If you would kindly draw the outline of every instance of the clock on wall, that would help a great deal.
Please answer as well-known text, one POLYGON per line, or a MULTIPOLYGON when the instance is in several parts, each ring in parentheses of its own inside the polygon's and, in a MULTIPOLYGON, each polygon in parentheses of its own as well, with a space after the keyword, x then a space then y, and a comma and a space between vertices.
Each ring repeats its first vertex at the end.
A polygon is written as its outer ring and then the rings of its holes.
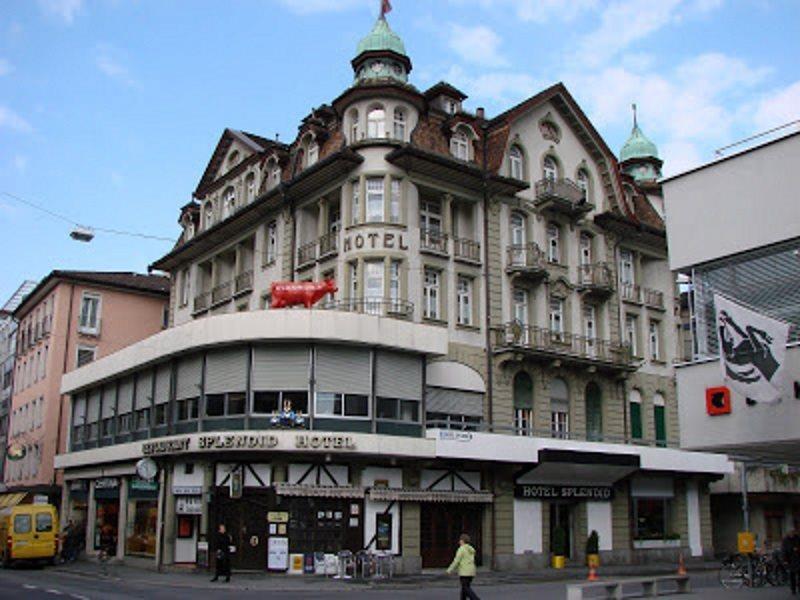
POLYGON ((153 459, 147 457, 139 460, 136 464, 136 471, 139 477, 144 480, 150 481, 154 479, 158 471, 158 467, 153 459))

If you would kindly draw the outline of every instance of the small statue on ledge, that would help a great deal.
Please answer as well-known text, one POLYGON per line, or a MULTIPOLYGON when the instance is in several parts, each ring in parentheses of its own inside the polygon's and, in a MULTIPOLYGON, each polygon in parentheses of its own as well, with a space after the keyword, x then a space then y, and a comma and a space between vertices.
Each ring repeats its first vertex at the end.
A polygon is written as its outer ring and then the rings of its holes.
POLYGON ((283 404, 283 408, 281 412, 273 415, 270 422, 273 427, 288 428, 303 428, 305 425, 305 417, 297 413, 293 410, 291 400, 285 400, 283 404))

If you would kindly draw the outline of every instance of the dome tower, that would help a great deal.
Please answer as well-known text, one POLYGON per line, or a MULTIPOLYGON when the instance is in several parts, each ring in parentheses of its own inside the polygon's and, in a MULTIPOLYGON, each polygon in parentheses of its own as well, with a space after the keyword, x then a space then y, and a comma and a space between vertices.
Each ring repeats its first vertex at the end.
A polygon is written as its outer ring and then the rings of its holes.
POLYGON ((633 127, 630 136, 622 148, 620 154, 620 165, 623 172, 633 177, 637 183, 655 181, 661 177, 661 168, 663 161, 659 158, 657 146, 646 137, 638 125, 635 103, 633 106, 633 127))

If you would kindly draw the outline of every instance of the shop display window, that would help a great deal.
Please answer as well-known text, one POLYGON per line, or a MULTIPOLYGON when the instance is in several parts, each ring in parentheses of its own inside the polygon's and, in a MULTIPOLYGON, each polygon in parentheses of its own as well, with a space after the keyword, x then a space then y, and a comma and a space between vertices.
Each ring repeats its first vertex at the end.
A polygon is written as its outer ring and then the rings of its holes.
POLYGON ((633 498, 634 522, 634 539, 639 540, 662 540, 668 538, 669 530, 670 499, 666 498, 633 498))
POLYGON ((144 500, 137 499, 128 501, 128 508, 126 530, 126 554, 149 556, 155 556, 158 504, 157 500, 149 499, 144 500))
POLYGON ((118 531, 118 518, 119 508, 118 499, 98 499, 96 506, 95 537, 94 542, 94 550, 104 549, 112 555, 116 554, 118 531))

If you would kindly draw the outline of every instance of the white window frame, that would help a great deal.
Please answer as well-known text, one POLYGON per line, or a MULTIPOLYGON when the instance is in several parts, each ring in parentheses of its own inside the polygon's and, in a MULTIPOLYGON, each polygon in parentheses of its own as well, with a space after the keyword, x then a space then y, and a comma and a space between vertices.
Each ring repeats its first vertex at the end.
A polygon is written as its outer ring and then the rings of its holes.
POLYGON ((649 323, 648 337, 649 343, 650 359, 654 361, 661 361, 660 336, 660 322, 656 320, 650 320, 649 323))
POLYGON ((79 344, 76 349, 75 362, 76 368, 87 365, 96 360, 97 354, 97 347, 93 346, 79 344), (80 365, 79 361, 79 357, 82 352, 89 352, 90 350, 92 353, 92 360, 81 365, 80 365))
POLYGON ((469 161, 470 159, 470 136, 463 128, 459 127, 452 134, 450 142, 450 151, 452 156, 458 160, 469 161))
POLYGON ((245 183, 246 203, 251 203, 255 198, 255 177, 254 173, 249 173, 245 178, 245 183))
POLYGON ((527 325, 529 321, 529 291, 523 288, 515 287, 512 291, 512 311, 514 318, 514 320, 519 322, 523 325, 527 325))
POLYGON ((473 297, 473 279, 462 275, 459 275, 457 279, 457 321, 459 325, 470 326, 473 324, 472 312, 473 308, 472 295, 473 297))
POLYGON ((626 314, 625 319, 625 338, 630 346, 631 356, 638 356, 638 316, 631 314, 626 314))
POLYGON ((438 200, 433 199, 429 200, 420 200, 420 228, 431 233, 441 233, 443 224, 442 203, 438 200))
POLYGON ((351 124, 350 128, 351 144, 359 141, 360 124, 359 121, 359 112, 357 109, 353 109, 350 113, 351 124))
POLYGON ((551 406, 551 433, 554 438, 563 439, 568 439, 570 426, 569 423, 569 412, 559 411, 552 410, 551 406))
POLYGON ((432 268, 426 267, 423 272, 423 318, 435 320, 441 319, 441 272, 432 268))
POLYGON ((588 199, 590 183, 589 182, 589 175, 585 168, 580 168, 577 172, 576 178, 576 182, 579 188, 583 191, 583 195, 584 199, 588 199))
POLYGON ((381 314, 381 304, 384 296, 385 274, 384 259, 368 260, 364 261, 364 311, 369 314, 381 314))
POLYGON ((386 138, 386 109, 382 106, 375 106, 370 108, 367 114, 367 137, 370 139, 381 139, 386 138))
POLYGON ((621 284, 634 285, 635 283, 635 275, 634 256, 633 251, 627 249, 621 248, 619 252, 619 275, 621 284))
POLYGON ((390 260, 389 285, 389 297, 393 305, 394 310, 399 311, 400 293, 400 267, 401 261, 397 260, 390 260))
POLYGON ((405 136, 406 128, 406 113, 404 109, 400 107, 395 107, 393 113, 393 135, 395 140, 405 141, 406 135, 405 136))
POLYGON ((360 180, 354 180, 351 184, 352 189, 351 202, 351 224, 356 225, 360 223, 360 180))
POLYGON ((314 391, 314 404, 313 408, 315 417, 321 417, 342 419, 355 420, 370 420, 372 417, 372 409, 369 395, 359 394, 350 394, 339 392, 326 392, 314 391), (346 415, 345 412, 346 401, 345 400, 346 396, 366 396, 367 400, 367 415, 346 415), (324 413, 319 411, 318 402, 320 394, 330 394, 334 396, 340 396, 341 413, 333 411, 324 413))
POLYGON ((581 232, 579 236, 579 243, 580 249, 579 254, 581 267, 591 265, 593 260, 592 245, 592 236, 585 232, 581 232))
POLYGON ((390 193, 389 222, 394 223, 401 223, 401 180, 396 178, 392 178, 390 184, 390 193))
POLYGON ((99 334, 100 328, 102 309, 102 298, 101 294, 90 292, 82 292, 78 328, 79 332, 84 334, 95 335, 99 334), (94 318, 93 323, 88 323, 84 322, 84 309, 85 303, 90 300, 95 302, 94 318))
POLYGON ((555 222, 548 222, 546 226, 547 238, 547 248, 548 260, 550 263, 559 264, 561 263, 560 231, 560 228, 555 222))
POLYGON ((558 178, 558 165, 556 161, 553 157, 548 155, 544 159, 542 165, 543 173, 543 177, 545 180, 556 181, 558 178))
POLYGON ((180 284, 180 306, 185 306, 189 303, 190 289, 190 268, 185 268, 181 271, 180 284))
POLYGON ((558 341, 563 341, 565 332, 564 315, 564 299, 553 296, 551 296, 549 300, 549 319, 551 339, 558 341))
POLYGON ((596 354, 596 341, 598 337, 597 316, 597 311, 595 306, 590 304, 585 304, 582 311, 584 332, 583 333, 586 340, 586 353, 593 358, 596 354))
POLYGON ((512 145, 509 151, 508 159, 509 163, 509 173, 510 177, 520 180, 524 180, 524 158, 521 149, 516 145, 512 145))
POLYGON ((366 222, 376 222, 380 223, 385 221, 385 183, 383 177, 368 177, 366 180, 366 222))
POLYGON ((267 265, 272 264, 275 262, 277 255, 277 221, 273 221, 268 223, 266 231, 266 245, 265 262, 267 265))
POLYGON ((307 146, 306 157, 306 167, 310 167, 318 162, 319 158, 319 146, 315 140, 311 140, 307 146))
POLYGON ((226 189, 223 195, 223 219, 230 217, 235 211, 236 201, 236 197, 235 188, 232 186, 226 189))

